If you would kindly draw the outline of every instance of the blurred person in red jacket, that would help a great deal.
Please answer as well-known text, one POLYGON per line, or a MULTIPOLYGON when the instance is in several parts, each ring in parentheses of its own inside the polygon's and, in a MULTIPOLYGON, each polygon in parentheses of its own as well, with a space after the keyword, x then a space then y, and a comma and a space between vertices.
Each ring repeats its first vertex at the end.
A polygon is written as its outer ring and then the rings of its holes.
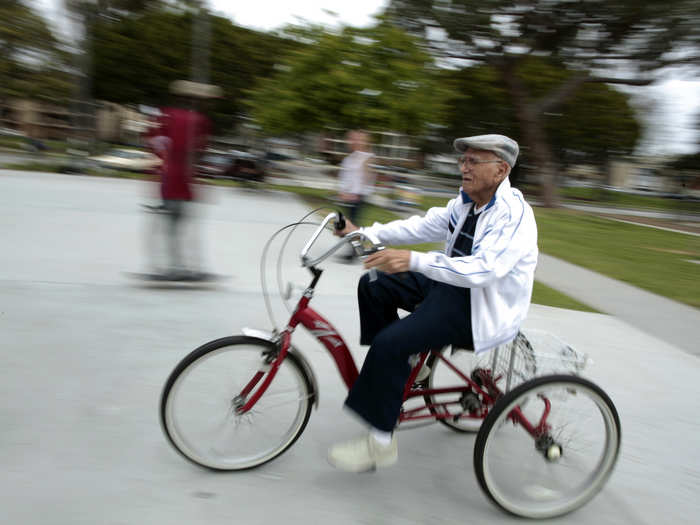
POLYGON ((185 227, 192 212, 190 204, 196 197, 193 184, 195 163, 197 158, 206 148, 211 128, 210 120, 196 108, 201 101, 221 96, 219 87, 179 79, 171 84, 170 91, 176 98, 176 103, 171 107, 162 108, 156 124, 148 134, 147 143, 163 162, 159 170, 159 179, 162 204, 159 209, 167 218, 167 249, 169 257, 165 267, 157 268, 154 275, 165 280, 202 280, 208 276, 200 267, 198 250, 193 246, 189 246, 185 252, 183 240, 185 227))

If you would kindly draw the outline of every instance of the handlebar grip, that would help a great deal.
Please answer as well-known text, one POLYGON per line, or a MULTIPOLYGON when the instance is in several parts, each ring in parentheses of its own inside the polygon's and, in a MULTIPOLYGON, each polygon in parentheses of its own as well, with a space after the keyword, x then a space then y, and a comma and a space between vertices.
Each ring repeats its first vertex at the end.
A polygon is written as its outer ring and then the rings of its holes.
POLYGON ((342 213, 342 212, 338 211, 336 212, 338 216, 338 217, 335 223, 335 229, 336 231, 340 231, 344 229, 346 227, 346 223, 345 218, 342 213))

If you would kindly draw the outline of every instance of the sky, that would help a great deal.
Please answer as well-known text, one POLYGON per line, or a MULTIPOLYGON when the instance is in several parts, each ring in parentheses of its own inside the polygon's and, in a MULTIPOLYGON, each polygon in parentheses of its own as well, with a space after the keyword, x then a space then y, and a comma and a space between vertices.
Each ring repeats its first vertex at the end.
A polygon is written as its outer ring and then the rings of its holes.
MULTIPOLYGON (((329 25, 340 25, 365 26, 371 24, 373 15, 380 13, 390 0, 325 0, 321 2, 306 0, 250 0, 245 2, 230 0, 208 0, 209 7, 214 11, 225 15, 238 25, 261 30, 272 30, 301 19, 329 25), (336 17, 328 12, 337 13, 336 17)), ((50 19, 55 20, 61 15, 63 0, 29 0, 35 5, 45 12, 51 14, 50 19)))
POLYGON ((307 0, 256 0, 243 2, 227 0, 209 0, 209 4, 213 10, 224 13, 238 25, 264 30, 271 30, 296 21, 297 17, 317 23, 332 25, 366 26, 371 24, 373 15, 379 14, 388 3, 388 0, 325 0, 321 3, 307 0), (329 12, 336 13, 337 17, 332 16, 329 12))
MULTIPOLYGON (((675 74, 670 74, 660 81, 650 86, 633 90, 633 105, 637 108, 639 116, 646 128, 638 149, 640 154, 667 154, 692 153, 697 149, 699 131, 693 127, 700 111, 700 81, 687 79, 675 74)), ((229 0, 208 0, 211 9, 230 18, 235 24, 260 30, 271 30, 302 20, 332 26, 346 25, 355 26, 367 26, 373 22, 373 16, 381 12, 390 0, 325 0, 321 3, 307 0, 253 0, 244 2, 229 0)), ((32 0, 51 22, 53 27, 60 32, 63 0, 32 0)))

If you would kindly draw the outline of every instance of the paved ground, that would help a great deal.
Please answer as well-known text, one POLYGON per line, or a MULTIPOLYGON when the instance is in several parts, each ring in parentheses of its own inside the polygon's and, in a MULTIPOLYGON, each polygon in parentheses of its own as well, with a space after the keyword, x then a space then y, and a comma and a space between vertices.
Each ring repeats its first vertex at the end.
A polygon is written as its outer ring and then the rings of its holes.
MULTIPOLYGON (((168 447, 158 426, 157 409, 161 386, 175 363, 191 349, 208 340, 240 331, 241 326, 270 327, 259 292, 258 263, 264 241, 276 228, 304 214, 305 207, 287 195, 217 188, 208 190, 201 212, 201 235, 209 268, 229 278, 205 287, 144 287, 124 273, 144 270, 143 244, 149 218, 138 209, 153 191, 144 182, 0 171, 0 232, 4 247, 0 261, 0 344, 4 365, 0 370, 0 522, 16 524, 266 523, 282 519, 289 523, 391 524, 416 523, 520 523, 495 509, 481 493, 474 478, 471 461, 473 439, 432 426, 399 434, 401 459, 397 466, 371 475, 349 475, 332 470, 324 460, 328 445, 360 430, 340 409, 344 393, 333 364, 318 345, 300 333, 299 345, 316 371, 320 384, 320 404, 302 438, 288 453, 261 469, 237 474, 213 474, 187 464, 168 447)), ((662 337, 654 337, 613 316, 568 311, 534 305, 525 327, 547 330, 594 358, 586 374, 606 389, 619 410, 623 427, 623 447, 618 467, 603 492, 579 512, 550 523, 597 524, 695 523, 700 509, 700 459, 697 454, 698 421, 696 417, 700 360, 662 337)), ((354 286, 361 268, 329 263, 314 303, 352 343, 358 339, 354 286)), ((282 280, 305 283, 305 275, 285 270, 282 280)), ((698 324, 677 327, 677 331, 692 332, 698 324)), ((361 360, 364 349, 353 346, 354 355, 361 360)), ((294 268, 292 256, 282 268, 294 268)))

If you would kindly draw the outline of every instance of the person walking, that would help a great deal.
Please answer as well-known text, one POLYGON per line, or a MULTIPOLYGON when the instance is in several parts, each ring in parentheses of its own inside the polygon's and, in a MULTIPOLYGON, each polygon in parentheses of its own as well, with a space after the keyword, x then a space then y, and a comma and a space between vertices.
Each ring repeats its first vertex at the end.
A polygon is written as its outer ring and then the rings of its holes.
POLYGON ((347 209, 347 215, 351 222, 358 224, 363 206, 374 189, 374 176, 369 164, 374 155, 370 151, 369 137, 366 132, 358 130, 348 132, 347 141, 351 153, 345 157, 341 163, 339 178, 339 192, 338 197, 347 209))
MULTIPOLYGON (((362 130, 353 130, 347 133, 347 142, 350 152, 343 160, 340 167, 338 199, 346 210, 346 214, 352 223, 359 225, 362 211, 368 198, 374 190, 374 175, 369 165, 373 155, 370 150, 369 136, 362 130)), ((339 257, 347 262, 354 260, 354 253, 349 253, 339 257)))
POLYGON ((211 130, 211 124, 208 118, 196 108, 202 100, 220 96, 220 88, 211 85, 179 80, 172 83, 169 90, 175 97, 175 102, 172 106, 161 109, 156 125, 149 132, 147 142, 162 161, 159 173, 159 181, 162 204, 159 211, 166 216, 166 238, 168 261, 164 268, 158 269, 155 274, 165 280, 203 280, 207 274, 201 270, 199 247, 198 242, 192 241, 186 247, 184 232, 191 222, 192 208, 191 204, 196 198, 194 186, 194 167, 197 157, 205 150, 211 130))

